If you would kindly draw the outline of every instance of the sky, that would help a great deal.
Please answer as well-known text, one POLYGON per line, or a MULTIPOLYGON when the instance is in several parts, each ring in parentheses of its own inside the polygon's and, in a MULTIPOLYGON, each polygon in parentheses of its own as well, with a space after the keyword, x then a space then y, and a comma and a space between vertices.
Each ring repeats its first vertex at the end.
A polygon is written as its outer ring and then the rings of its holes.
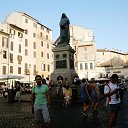
POLYGON ((0 3, 0 22, 3 22, 5 19, 5 17, 15 11, 24 12, 36 19, 42 24, 46 26, 52 30, 53 32, 53 41, 54 41, 58 38, 59 34, 59 23, 62 13, 66 13, 67 17, 70 19, 70 23, 71 25, 75 25, 82 26, 82 27, 92 29, 93 32, 95 37, 96 44, 96 48, 98 49, 105 48, 109 49, 113 49, 113 48, 123 52, 128 52, 128 45, 127 47, 128 39, 128 0, 1 0, 0 3))

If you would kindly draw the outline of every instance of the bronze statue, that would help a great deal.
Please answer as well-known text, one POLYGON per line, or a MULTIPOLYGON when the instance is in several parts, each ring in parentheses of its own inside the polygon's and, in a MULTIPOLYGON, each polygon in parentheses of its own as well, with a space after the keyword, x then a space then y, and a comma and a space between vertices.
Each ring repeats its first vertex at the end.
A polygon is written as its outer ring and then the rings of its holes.
POLYGON ((70 33, 69 26, 70 22, 68 18, 65 13, 63 13, 59 24, 60 26, 60 44, 64 44, 62 43, 67 44, 69 44, 70 38, 70 33))

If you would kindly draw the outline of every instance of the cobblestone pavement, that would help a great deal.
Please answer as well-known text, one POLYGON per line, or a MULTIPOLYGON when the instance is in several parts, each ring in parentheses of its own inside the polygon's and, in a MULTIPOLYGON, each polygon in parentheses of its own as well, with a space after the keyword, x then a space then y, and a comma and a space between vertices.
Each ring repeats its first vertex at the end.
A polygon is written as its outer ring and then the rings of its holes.
POLYGON ((0 98, 0 128, 26 128, 31 126, 32 125, 36 124, 36 123, 35 119, 31 113, 31 108, 30 103, 20 103, 16 102, 11 104, 10 102, 9 104, 5 98, 0 98))
MULTIPOLYGON (((91 112, 91 110, 88 111, 88 118, 86 118, 81 114, 82 110, 82 107, 80 103, 73 103, 70 107, 66 108, 63 107, 61 102, 53 102, 51 107, 51 111, 50 111, 53 128, 97 128, 108 128, 108 116, 109 112, 104 109, 101 105, 99 106, 98 113, 97 115, 93 115, 91 112)), ((37 126, 38 121, 31 113, 31 104, 28 99, 30 98, 30 95, 23 95, 22 98, 22 102, 20 103, 16 102, 12 103, 9 103, 8 104, 7 99, 3 98, 0 97, 0 128, 39 128, 38 124, 37 126), (28 102, 23 102, 23 100, 25 101, 25 96, 28 102)), ((124 96, 124 102, 118 118, 117 127, 120 128, 128 128, 128 91, 124 96)))
POLYGON ((128 128, 128 89, 126 93, 125 91, 124 100, 124 102, 123 102, 121 111, 120 111, 118 120, 117 125, 118 126, 120 127, 118 128, 128 128))

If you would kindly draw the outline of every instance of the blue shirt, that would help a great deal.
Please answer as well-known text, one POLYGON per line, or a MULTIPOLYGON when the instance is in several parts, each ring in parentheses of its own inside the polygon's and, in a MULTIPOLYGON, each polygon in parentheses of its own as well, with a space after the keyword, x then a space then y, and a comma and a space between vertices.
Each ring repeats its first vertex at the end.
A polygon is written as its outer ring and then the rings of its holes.
POLYGON ((81 93, 81 97, 86 97, 85 85, 86 87, 85 83, 81 83, 80 85, 81 93))

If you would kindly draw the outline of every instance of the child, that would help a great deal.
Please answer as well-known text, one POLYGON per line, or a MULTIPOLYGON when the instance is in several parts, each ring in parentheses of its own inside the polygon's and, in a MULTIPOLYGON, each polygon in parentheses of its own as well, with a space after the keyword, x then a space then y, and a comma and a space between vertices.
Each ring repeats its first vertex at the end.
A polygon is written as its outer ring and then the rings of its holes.
POLYGON ((66 108, 70 103, 70 102, 72 95, 72 90, 69 85, 68 82, 65 86, 63 93, 64 99, 64 104, 66 108))

